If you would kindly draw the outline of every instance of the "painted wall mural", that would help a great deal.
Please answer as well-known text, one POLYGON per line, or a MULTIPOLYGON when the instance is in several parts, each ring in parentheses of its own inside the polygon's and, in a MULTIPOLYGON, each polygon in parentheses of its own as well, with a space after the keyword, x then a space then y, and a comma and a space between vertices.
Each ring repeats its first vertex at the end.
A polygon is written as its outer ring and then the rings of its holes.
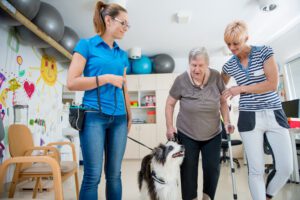
POLYGON ((62 86, 60 73, 64 71, 60 64, 57 63, 55 59, 47 56, 43 56, 38 50, 32 47, 22 45, 16 36, 14 30, 7 27, 0 26, 0 44, 5 44, 0 46, 0 116, 4 123, 6 134, 4 141, 0 141, 0 164, 3 158, 9 157, 7 149, 7 127, 14 122, 14 105, 28 105, 28 116, 27 123, 33 134, 35 145, 42 145, 49 142, 58 140, 61 136, 60 115, 59 115, 62 104, 62 86))

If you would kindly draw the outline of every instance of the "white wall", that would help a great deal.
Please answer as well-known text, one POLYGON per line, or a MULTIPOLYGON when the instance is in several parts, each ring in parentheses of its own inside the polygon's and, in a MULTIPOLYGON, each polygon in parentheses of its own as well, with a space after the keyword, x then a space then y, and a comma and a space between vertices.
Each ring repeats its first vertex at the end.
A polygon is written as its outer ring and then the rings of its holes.
POLYGON ((281 66, 281 67, 291 58, 296 55, 300 53, 300 23, 300 14, 299 17, 293 20, 285 26, 272 38, 266 43, 271 46, 274 50, 276 59, 281 66))
MULTIPOLYGON (((292 60, 296 58, 296 57, 300 57, 300 41, 299 37, 300 33, 300 15, 299 17, 292 21, 290 23, 283 27, 281 31, 272 39, 268 42, 269 45, 273 47, 275 53, 275 57, 278 62, 280 66, 281 72, 284 76, 284 86, 286 94, 286 100, 290 100, 295 98, 295 96, 291 91, 300 86, 296 83, 299 82, 299 77, 295 71, 291 73, 287 73, 286 64, 287 62, 292 60), (292 82, 294 83, 290 83, 292 79, 294 79, 292 82)), ((294 66, 294 70, 296 70, 297 72, 297 70, 294 66)))

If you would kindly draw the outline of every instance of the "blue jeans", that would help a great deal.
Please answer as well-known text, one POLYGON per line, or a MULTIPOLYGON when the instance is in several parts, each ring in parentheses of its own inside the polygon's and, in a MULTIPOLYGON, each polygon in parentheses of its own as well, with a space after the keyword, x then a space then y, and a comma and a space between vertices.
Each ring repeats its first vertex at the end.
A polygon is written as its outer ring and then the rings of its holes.
POLYGON ((105 162, 104 166, 106 181, 106 199, 111 200, 122 200, 122 194, 121 171, 121 166, 127 140, 127 120, 126 115, 116 116, 107 115, 102 113, 94 112, 85 112, 84 127, 80 134, 80 140, 83 158, 84 169, 84 173, 79 198, 81 200, 98 200, 98 184, 100 183, 103 163, 103 153, 105 153, 105 162))

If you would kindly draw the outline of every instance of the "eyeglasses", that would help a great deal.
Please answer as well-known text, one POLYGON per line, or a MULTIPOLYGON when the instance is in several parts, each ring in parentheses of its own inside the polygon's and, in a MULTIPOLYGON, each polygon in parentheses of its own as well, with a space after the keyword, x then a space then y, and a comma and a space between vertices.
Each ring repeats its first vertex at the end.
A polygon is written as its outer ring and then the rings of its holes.
POLYGON ((124 28, 128 28, 129 30, 130 26, 128 23, 117 18, 111 18, 114 20, 120 23, 123 27, 124 28))

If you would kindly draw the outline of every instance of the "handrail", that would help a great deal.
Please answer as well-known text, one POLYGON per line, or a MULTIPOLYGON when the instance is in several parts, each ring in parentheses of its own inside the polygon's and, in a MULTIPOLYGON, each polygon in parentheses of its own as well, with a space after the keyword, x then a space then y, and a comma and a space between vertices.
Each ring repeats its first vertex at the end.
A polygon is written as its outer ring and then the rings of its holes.
POLYGON ((0 0, 0 7, 5 11, 11 16, 17 20, 26 27, 34 33, 40 38, 49 44, 61 53, 66 57, 71 60, 72 59, 72 55, 63 47, 57 42, 41 30, 34 24, 23 15, 19 12, 6 0, 0 0))

